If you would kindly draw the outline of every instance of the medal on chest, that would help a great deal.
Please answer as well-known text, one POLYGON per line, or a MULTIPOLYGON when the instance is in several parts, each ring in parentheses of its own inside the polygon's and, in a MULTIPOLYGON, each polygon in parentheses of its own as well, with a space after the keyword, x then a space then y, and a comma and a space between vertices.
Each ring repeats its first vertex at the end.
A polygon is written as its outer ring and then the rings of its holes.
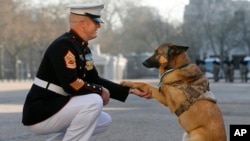
POLYGON ((85 67, 88 71, 93 69, 94 65, 93 59, 92 58, 92 54, 86 54, 85 57, 86 62, 85 67))

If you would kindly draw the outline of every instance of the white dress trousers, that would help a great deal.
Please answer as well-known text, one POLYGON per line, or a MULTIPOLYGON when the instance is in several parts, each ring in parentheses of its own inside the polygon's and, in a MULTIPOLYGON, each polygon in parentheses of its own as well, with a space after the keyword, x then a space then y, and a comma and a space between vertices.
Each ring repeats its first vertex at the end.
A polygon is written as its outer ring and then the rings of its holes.
POLYGON ((61 141, 94 141, 98 134, 102 133, 107 130, 111 123, 111 117, 107 113, 103 112, 103 101, 101 97, 97 94, 91 94, 72 97, 68 103, 58 112, 46 120, 36 124, 29 126, 31 130, 37 134, 48 134, 57 133, 46 141, 56 141, 54 140, 61 141))

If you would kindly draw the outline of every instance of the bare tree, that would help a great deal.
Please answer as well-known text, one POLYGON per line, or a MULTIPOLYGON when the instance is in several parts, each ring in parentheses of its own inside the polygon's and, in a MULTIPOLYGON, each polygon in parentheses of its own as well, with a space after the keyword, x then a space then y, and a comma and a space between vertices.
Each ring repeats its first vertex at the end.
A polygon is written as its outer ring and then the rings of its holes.
POLYGON ((101 30, 101 36, 99 36, 97 41, 100 42, 104 51, 115 54, 119 53, 136 52, 143 52, 150 51, 158 45, 169 40, 177 34, 174 32, 174 28, 169 22, 164 22, 159 14, 158 10, 150 7, 144 7, 138 6, 133 3, 126 3, 127 7, 121 9, 118 3, 115 3, 113 10, 109 14, 112 16, 107 16, 107 19, 104 24, 101 30))
MULTIPOLYGON (((19 11, 17 10, 18 4, 19 3, 15 3, 9 2, 11 3, 5 3, 9 9, 5 9, 8 11, 3 11, 0 13, 5 14, 7 14, 3 16, 5 17, 4 19, 5 25, 1 28, 5 29, 2 32, 2 42, 5 53, 5 57, 3 58, 6 58, 10 59, 10 64, 14 74, 14 78, 18 78, 19 77, 18 68, 19 67, 17 67, 20 62, 19 57, 20 52, 24 50, 26 48, 27 40, 25 40, 25 35, 28 39, 29 34, 26 34, 27 28, 26 29, 24 25, 27 23, 27 14, 19 11), (8 57, 7 55, 9 55, 9 58, 8 57)), ((4 69, 6 68, 5 66, 4 69)))
POLYGON ((5 68, 10 76, 11 73, 14 79, 19 79, 21 74, 20 69, 27 69, 24 71, 34 74, 37 68, 42 57, 43 52, 53 39, 67 30, 66 14, 59 14, 61 13, 65 13, 66 6, 52 6, 54 5, 49 6, 45 9, 42 8, 38 9, 26 9, 22 3, 13 3, 10 1, 6 0, 4 4, 6 4, 7 9, 3 9, 0 13, 4 15, 3 22, 0 22, 1 28, 5 29, 0 36, 1 40, 1 53, 4 47, 4 57, 1 57, 1 67, 2 66, 2 62, 5 62, 5 67, 0 68, 2 73, 5 68))
MULTIPOLYGON (((31 40, 29 40, 30 45, 27 53, 31 55, 27 58, 28 69, 29 68, 28 72, 30 72, 32 78, 34 76, 36 72, 44 53, 46 49, 53 40, 58 36, 63 33, 68 31, 67 27, 68 23, 67 22, 66 15, 62 16, 63 15, 58 13, 63 13, 61 7, 64 7, 63 5, 59 6, 50 5, 50 6, 46 8, 35 9, 34 8, 31 16, 30 27, 32 30, 30 33, 32 36, 31 40), (48 10, 51 9, 52 11, 48 10)), ((66 7, 65 6, 64 11, 65 11, 66 7)))
POLYGON ((186 19, 188 24, 185 25, 186 29, 184 35, 185 33, 186 37, 190 34, 197 34, 199 42, 195 41, 194 42, 198 43, 202 49, 206 52, 207 52, 208 48, 212 50, 214 55, 217 56, 223 60, 223 59, 227 58, 228 54, 231 49, 235 47, 231 45, 231 42, 232 38, 231 33, 234 29, 235 28, 234 23, 232 20, 233 18, 231 10, 230 12, 231 3, 223 0, 214 2, 208 1, 196 1, 198 0, 192 2, 193 6, 188 10, 193 10, 193 17, 189 15, 187 17, 190 19, 186 19), (196 28, 196 30, 192 30, 195 32, 190 33, 188 29, 189 28, 196 28))
POLYGON ((5 59, 6 61, 5 56, 5 44, 7 44, 6 40, 4 39, 6 38, 3 32, 4 32, 5 27, 7 26, 10 21, 10 16, 11 18, 12 14, 11 10, 14 9, 14 6, 12 1, 8 0, 3 0, 1 1, 0 16, 1 17, 0 24, 0 28, 2 32, 0 35, 0 41, 1 39, 0 46, 0 54, 1 52, 0 57, 0 79, 3 79, 5 76, 5 59))
POLYGON ((249 26, 250 22, 250 18, 246 7, 245 7, 243 8, 242 8, 237 11, 236 10, 235 16, 233 20, 233 22, 236 28, 235 27, 234 31, 233 31, 231 36, 237 37, 232 40, 232 45, 237 46, 235 45, 243 47, 246 46, 246 48, 241 48, 245 50, 243 51, 246 52, 246 55, 250 55, 250 30, 249 26))
POLYGON ((241 30, 243 35, 242 38, 242 39, 245 43, 248 49, 247 51, 247 55, 250 55, 250 39, 249 41, 250 37, 250 27, 249 29, 250 20, 249 22, 250 19, 249 18, 247 19, 242 22, 242 26, 241 30))

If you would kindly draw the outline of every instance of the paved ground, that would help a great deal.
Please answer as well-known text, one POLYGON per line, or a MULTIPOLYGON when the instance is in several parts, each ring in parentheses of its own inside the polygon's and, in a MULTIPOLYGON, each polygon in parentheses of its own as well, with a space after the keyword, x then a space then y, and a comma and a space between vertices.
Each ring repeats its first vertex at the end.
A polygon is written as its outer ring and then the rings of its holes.
MULTIPOLYGON (((155 101, 151 100, 142 99, 133 95, 130 95, 126 102, 122 103, 111 99, 109 106, 105 107, 105 111, 111 115, 113 119, 113 123, 110 130, 100 136, 99 141, 181 141, 183 131, 178 124, 175 116, 169 112, 169 110, 155 101)), ((27 92, 32 82, 23 82, 19 83, 13 82, 9 83, 5 82, 0 84, 0 141, 44 141, 49 136, 38 136, 32 133, 25 127, 21 123, 21 112, 23 103, 27 92)), ((229 133, 229 124, 250 124, 250 83, 243 84, 239 82, 233 83, 228 83, 220 82, 218 83, 211 83, 211 88, 218 100, 218 103, 223 113, 224 117, 227 134, 229 133)), ((139 80, 148 82, 157 85, 157 80, 139 80)))

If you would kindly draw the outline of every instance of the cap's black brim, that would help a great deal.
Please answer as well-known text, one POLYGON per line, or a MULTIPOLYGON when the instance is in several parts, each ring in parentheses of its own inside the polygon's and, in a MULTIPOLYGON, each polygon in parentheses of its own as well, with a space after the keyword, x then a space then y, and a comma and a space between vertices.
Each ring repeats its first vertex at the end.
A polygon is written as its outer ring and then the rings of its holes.
POLYGON ((100 18, 91 18, 92 20, 98 23, 104 23, 102 19, 100 18))
POLYGON ((100 16, 96 15, 93 15, 88 13, 82 14, 78 14, 71 12, 73 14, 81 16, 86 16, 93 20, 94 22, 99 23, 104 23, 100 16))

